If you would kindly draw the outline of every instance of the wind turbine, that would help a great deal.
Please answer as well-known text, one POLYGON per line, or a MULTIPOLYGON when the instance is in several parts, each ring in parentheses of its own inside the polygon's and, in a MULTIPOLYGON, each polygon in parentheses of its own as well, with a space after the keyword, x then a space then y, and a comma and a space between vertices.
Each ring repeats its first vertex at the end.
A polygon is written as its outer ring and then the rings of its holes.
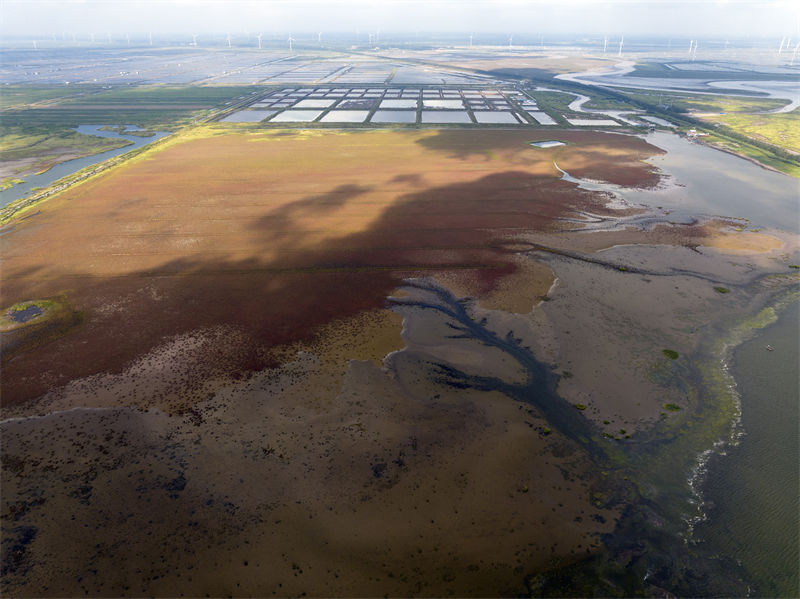
POLYGON ((624 43, 624 35, 621 35, 621 38, 619 44, 618 56, 621 57, 624 43))
POLYGON ((127 45, 130 46, 130 37, 129 33, 126 33, 126 35, 127 45))
POLYGON ((289 51, 291 52, 293 51, 293 47, 292 44, 294 40, 290 33, 289 39, 288 37, 289 51))
POLYGON ((94 37, 94 33, 92 32, 90 35, 90 42, 93 43, 94 43, 95 39, 94 37))
POLYGON ((193 41, 192 41, 191 45, 196 47, 198 45, 197 43, 197 39, 198 35, 196 34, 192 34, 193 41))
POLYGON ((692 54, 692 61, 694 61, 695 60, 698 44, 696 40, 695 40, 693 53, 692 54))
POLYGON ((471 48, 473 45, 473 35, 475 35, 471 33, 469 37, 469 47, 471 48))
POLYGON ((690 40, 689 50, 688 52, 691 56, 693 46, 694 44, 694 40, 690 40))
POLYGON ((255 37, 257 37, 258 43, 258 49, 261 50, 262 48, 262 34, 260 33, 255 37))
POLYGON ((509 49, 513 48, 512 47, 513 35, 511 34, 509 34, 509 39, 508 37, 509 45, 509 49))
POLYGON ((152 32, 149 32, 149 45, 151 46, 153 45, 152 32))
POLYGON ((34 50, 38 50, 38 44, 36 40, 34 40, 32 41, 34 50))
POLYGON ((321 40, 322 32, 318 32, 318 42, 321 46, 321 40))
POLYGON ((372 45, 373 34, 372 33, 368 33, 368 45, 372 45))
POLYGON ((603 52, 605 55, 607 48, 608 38, 606 35, 604 38, 604 45, 603 52))
POLYGON ((228 48, 231 48, 231 37, 229 33, 228 32, 226 39, 227 44, 228 48))

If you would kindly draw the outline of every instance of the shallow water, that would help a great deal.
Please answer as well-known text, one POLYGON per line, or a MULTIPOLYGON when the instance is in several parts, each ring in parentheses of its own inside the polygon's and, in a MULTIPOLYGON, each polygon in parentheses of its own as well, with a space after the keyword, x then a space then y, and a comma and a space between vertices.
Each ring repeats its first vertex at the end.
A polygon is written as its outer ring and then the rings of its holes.
MULTIPOLYGON (((119 148, 84 157, 66 161, 56 165, 43 173, 27 176, 24 182, 13 186, 0 193, 0 207, 5 206, 28 195, 33 188, 46 187, 63 177, 70 175, 82 169, 102 162, 113 157, 130 151, 150 143, 165 136, 169 132, 155 132, 152 136, 146 137, 135 135, 120 134, 114 131, 101 131, 100 128, 107 125, 80 125, 76 129, 79 133, 109 138, 120 138, 128 140, 133 144, 119 148)), ((128 124, 125 128, 133 131, 142 130, 128 124)))
MULTIPOLYGON (((730 556, 742 563, 755 584, 758 596, 799 596, 798 567, 800 560, 798 525, 800 479, 797 466, 800 462, 798 408, 799 386, 797 373, 800 318, 799 306, 795 304, 782 312, 778 321, 735 350, 730 369, 741 397, 741 424, 745 434, 738 445, 711 459, 702 488, 708 519, 695 528, 694 538, 719 553, 730 556), (769 344, 775 351, 765 350, 769 344)), ((764 169, 746 160, 684 139, 666 132, 657 132, 646 137, 648 142, 667 150, 667 154, 648 160, 681 184, 661 191, 623 192, 626 200, 674 210, 674 220, 698 211, 708 214, 748 218, 753 226, 773 227, 797 233, 800 226, 800 180, 764 169)))
POLYGON ((800 542, 798 538, 800 506, 798 498, 800 451, 800 423, 798 404, 800 389, 797 372, 800 350, 797 331, 800 326, 800 305, 795 304, 781 313, 778 321, 734 351, 732 370, 741 396, 743 436, 738 446, 727 449, 727 455, 715 457, 710 464, 704 490, 709 519, 695 528, 695 539, 711 545, 741 561, 752 577, 758 596, 800 597, 800 542), (766 351, 766 345, 773 347, 774 351, 766 351))
MULTIPOLYGON (((737 446, 723 448, 726 455, 715 455, 710 443, 706 446, 712 456, 704 466, 698 483, 707 519, 695 525, 692 540, 699 543, 692 567, 700 567, 699 556, 720 556, 721 560, 704 558, 702 567, 707 569, 714 584, 707 588, 687 578, 678 588, 693 595, 702 595, 711 588, 726 594, 739 592, 725 588, 725 579, 738 576, 733 570, 736 560, 744 566, 746 582, 752 582, 757 596, 798 597, 798 510, 798 465, 800 458, 798 447, 798 330, 800 318, 797 303, 782 313, 780 320, 737 349, 728 368, 741 396, 741 424, 746 434, 737 446)), ((631 190, 597 182, 575 179, 564 172, 564 179, 576 182, 584 188, 611 192, 629 202, 672 211, 668 218, 682 223, 701 214, 748 218, 751 226, 767 226, 798 233, 798 181, 712 148, 691 143, 670 133, 660 132, 647 136, 647 141, 669 152, 649 161, 674 180, 662 190, 631 190)), ((648 457, 646 466, 658 472, 656 500, 665 513, 682 503, 680 481, 667 473, 684 471, 681 443, 672 445, 658 466, 648 457)), ((666 554, 680 555, 675 546, 654 541, 654 546, 666 554)), ((716 266, 711 276, 728 276, 716 266)), ((634 251, 626 247, 627 257, 634 251)), ((688 510, 685 517, 694 518, 688 510)))
POLYGON ((800 180, 784 174, 765 169, 747 160, 685 139, 668 132, 656 132, 645 136, 646 141, 668 152, 647 161, 675 179, 682 187, 673 186, 661 191, 625 191, 624 198, 631 202, 665 207, 686 215, 699 212, 706 214, 750 219, 752 225, 778 228, 797 227, 800 222, 800 180))
POLYGON ((585 189, 610 192, 632 204, 669 210, 669 221, 688 222, 699 216, 716 216, 749 220, 752 227, 769 227, 797 232, 800 228, 800 180, 781 173, 765 169, 745 159, 685 139, 669 132, 655 132, 643 137, 647 142, 667 152, 646 160, 666 176, 665 185, 658 189, 631 189, 601 182, 582 180, 566 174, 564 179, 578 184, 585 189))
POLYGON ((9 313, 12 321, 19 323, 24 323, 44 313, 43 310, 37 306, 29 306, 29 307, 9 313))

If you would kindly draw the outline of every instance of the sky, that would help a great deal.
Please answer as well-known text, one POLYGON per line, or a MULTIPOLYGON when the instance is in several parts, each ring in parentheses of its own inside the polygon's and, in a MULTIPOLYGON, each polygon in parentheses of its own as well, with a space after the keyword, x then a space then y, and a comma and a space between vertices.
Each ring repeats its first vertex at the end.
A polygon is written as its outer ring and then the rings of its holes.
POLYGON ((384 31, 389 32, 484 32, 534 35, 539 34, 644 35, 714 37, 767 37, 800 36, 800 1, 774 0, 540 0, 176 0, 0 0, 0 36, 45 36, 66 34, 185 33, 263 33, 384 31))

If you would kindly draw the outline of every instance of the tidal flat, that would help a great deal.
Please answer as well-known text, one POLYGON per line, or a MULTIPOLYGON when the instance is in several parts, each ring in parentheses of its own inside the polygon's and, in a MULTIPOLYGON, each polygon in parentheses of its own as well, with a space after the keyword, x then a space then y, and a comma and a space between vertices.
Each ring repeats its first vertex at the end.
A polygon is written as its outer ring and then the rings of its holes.
POLYGON ((452 595, 721 593, 739 596, 748 587, 747 572, 713 552, 688 554, 684 540, 698 511, 690 480, 699 455, 730 436, 740 409, 722 364, 721 338, 797 289, 798 232, 749 229, 721 216, 674 223, 656 209, 610 201, 610 196, 563 179, 555 163, 572 175, 625 187, 657 187, 662 176, 646 159, 662 152, 640 138, 606 133, 562 131, 282 131, 231 134, 213 125, 55 197, 1 238, 5 279, 1 306, 59 296, 81 320, 3 358, 3 587, 16 595, 452 595), (536 140, 562 140, 563 147, 531 148, 536 140))

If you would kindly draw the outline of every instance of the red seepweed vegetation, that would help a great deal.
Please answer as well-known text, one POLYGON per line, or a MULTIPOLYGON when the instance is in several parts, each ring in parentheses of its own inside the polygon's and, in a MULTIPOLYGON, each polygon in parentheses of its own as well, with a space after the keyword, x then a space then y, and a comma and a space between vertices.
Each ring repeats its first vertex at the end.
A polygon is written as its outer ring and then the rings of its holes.
POLYGON ((3 357, 2 403, 19 405, 80 377, 102 372, 116 372, 174 335, 224 324, 238 335, 222 342, 179 391, 190 397, 206 375, 244 373, 269 364, 262 349, 311 338, 322 324, 385 304, 386 295, 405 277, 432 271, 469 270, 476 292, 486 291, 515 268, 507 253, 495 247, 498 239, 516 232, 558 228, 559 219, 579 209, 603 210, 600 199, 561 180, 552 160, 571 174, 629 185, 653 185, 659 178, 641 159, 658 151, 640 139, 620 135, 580 132, 547 132, 569 145, 553 150, 534 150, 527 143, 544 137, 521 130, 382 131, 229 135, 185 141, 63 193, 42 206, 39 215, 16 222, 16 229, 3 237, 3 305, 65 293, 74 308, 85 316, 82 326, 33 350, 3 357))

